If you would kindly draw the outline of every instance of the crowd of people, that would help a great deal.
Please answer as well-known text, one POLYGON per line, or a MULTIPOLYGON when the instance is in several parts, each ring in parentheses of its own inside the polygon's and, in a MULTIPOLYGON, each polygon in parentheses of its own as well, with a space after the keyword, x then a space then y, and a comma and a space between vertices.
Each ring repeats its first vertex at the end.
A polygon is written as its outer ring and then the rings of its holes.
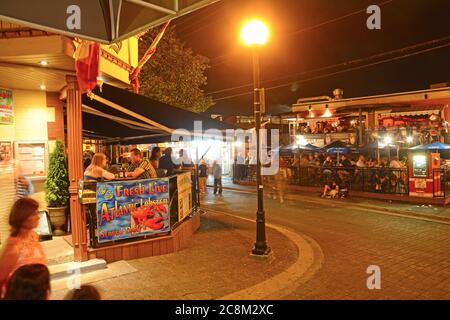
MULTIPOLYGON (((135 179, 144 179, 170 176, 178 172, 195 169, 194 163, 185 150, 180 149, 177 157, 173 157, 173 149, 169 147, 165 149, 163 155, 160 148, 156 146, 152 148, 149 159, 145 159, 142 152, 138 149, 134 149, 130 150, 129 157, 121 157, 117 160, 117 164, 111 164, 105 153, 87 153, 85 156, 84 167, 85 165, 84 179, 100 181, 107 180, 112 180, 116 178, 120 170, 126 171, 126 177, 131 177, 135 179)), ((222 195, 222 167, 219 161, 215 160, 208 164, 206 160, 202 158, 198 166, 199 184, 199 190, 202 194, 206 193, 206 183, 210 173, 214 179, 214 194, 222 195)))
POLYGON ((305 124, 301 124, 298 129, 298 134, 323 134, 336 133, 357 132, 358 130, 358 126, 356 122, 352 122, 348 123, 340 122, 335 124, 325 121, 318 121, 314 127, 305 124))
MULTIPOLYGON (((49 300, 51 296, 50 272, 47 266, 48 261, 42 246, 39 240, 39 236, 34 230, 39 224, 39 205, 37 201, 27 197, 23 197, 16 200, 11 209, 9 216, 10 234, 0 253, 0 299, 7 300, 49 300)), ((65 296, 64 300, 101 300, 102 296, 96 288, 90 285, 83 285, 78 288, 70 290, 65 296)))
POLYGON ((160 147, 156 146, 152 148, 151 153, 148 159, 144 157, 142 151, 136 148, 129 151, 129 155, 120 157, 112 163, 103 152, 95 153, 89 152, 84 155, 84 165, 85 169, 84 176, 86 180, 95 180, 99 181, 106 180, 112 180, 118 177, 118 173, 123 170, 125 171, 125 177, 140 179, 144 179, 171 176, 179 170, 188 170, 194 168, 194 164, 183 149, 180 149, 179 156, 174 158, 172 154, 173 152, 172 148, 166 148, 163 155, 160 147))
MULTIPOLYGON (((287 162, 280 156, 280 169, 276 175, 264 177, 266 195, 283 202, 283 194, 288 184, 296 184, 308 186, 323 186, 322 196, 333 198, 348 196, 350 189, 355 190, 402 194, 407 192, 407 166, 406 159, 400 159, 396 156, 390 157, 368 157, 362 154, 358 155, 315 153, 296 155, 287 162)), ((254 178, 252 174, 252 166, 237 163, 234 167, 234 175, 235 181, 245 181, 254 178)))

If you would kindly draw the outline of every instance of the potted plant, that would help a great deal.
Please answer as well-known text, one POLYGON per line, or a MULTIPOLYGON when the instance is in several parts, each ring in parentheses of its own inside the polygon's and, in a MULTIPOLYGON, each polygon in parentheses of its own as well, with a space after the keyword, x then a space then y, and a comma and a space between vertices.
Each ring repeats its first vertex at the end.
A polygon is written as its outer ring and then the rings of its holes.
POLYGON ((63 143, 60 141, 56 141, 55 147, 50 156, 50 161, 48 169, 47 179, 45 183, 47 207, 49 214, 51 223, 54 229, 54 235, 58 236, 64 234, 64 231, 60 228, 67 223, 66 211, 69 195, 69 189, 68 166, 63 143))

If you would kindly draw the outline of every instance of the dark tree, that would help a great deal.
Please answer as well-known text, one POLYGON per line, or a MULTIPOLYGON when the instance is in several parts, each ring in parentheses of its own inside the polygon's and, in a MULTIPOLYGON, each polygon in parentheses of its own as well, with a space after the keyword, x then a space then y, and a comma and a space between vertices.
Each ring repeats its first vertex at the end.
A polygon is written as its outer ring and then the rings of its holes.
MULTIPOLYGON (((207 110, 213 103, 212 98, 204 94, 202 88, 207 82, 207 78, 205 72, 209 67, 209 62, 208 58, 195 53, 177 38, 174 26, 167 29, 154 54, 143 68, 140 74, 140 94, 147 96, 158 101, 195 112, 202 112, 207 110)), ((141 38, 139 44, 139 56, 141 58, 152 42, 154 38, 161 29, 155 27, 141 38)))

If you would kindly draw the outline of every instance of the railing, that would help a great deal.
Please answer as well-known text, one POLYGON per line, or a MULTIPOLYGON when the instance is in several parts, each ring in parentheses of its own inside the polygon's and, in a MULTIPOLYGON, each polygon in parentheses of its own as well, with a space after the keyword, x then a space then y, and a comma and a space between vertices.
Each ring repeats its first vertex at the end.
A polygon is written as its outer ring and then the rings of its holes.
MULTIPOLYGON (((409 194, 408 172, 407 168, 398 169, 381 167, 373 168, 361 168, 353 167, 349 168, 339 167, 315 167, 309 166, 307 167, 289 167, 285 169, 287 181, 288 184, 295 185, 317 187, 322 187, 326 184, 334 182, 331 180, 337 180, 351 191, 358 191, 406 195, 409 194)), ((254 165, 234 165, 233 182, 251 182, 256 181, 255 175, 256 171, 254 165)))
POLYGON ((381 167, 377 168, 361 168, 353 167, 349 168, 339 167, 332 167, 328 168, 318 167, 297 167, 290 170, 294 173, 290 179, 288 173, 288 183, 292 184, 296 184, 304 186, 311 186, 322 187, 327 184, 332 183, 334 180, 347 188, 351 191, 374 192, 378 193, 397 194, 406 195, 409 193, 408 182, 408 170, 405 168, 398 169, 381 167))
POLYGON ((448 169, 434 169, 433 172, 433 197, 438 198, 445 198, 450 196, 450 170, 448 169))

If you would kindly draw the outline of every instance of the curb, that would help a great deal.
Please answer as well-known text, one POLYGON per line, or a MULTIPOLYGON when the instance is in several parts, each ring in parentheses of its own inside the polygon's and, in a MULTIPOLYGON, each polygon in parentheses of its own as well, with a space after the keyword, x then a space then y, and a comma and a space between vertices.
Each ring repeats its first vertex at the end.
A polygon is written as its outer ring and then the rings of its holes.
POLYGON ((102 259, 93 259, 85 261, 79 263, 75 262, 71 262, 54 265, 49 266, 50 276, 51 274, 51 280, 57 280, 68 277, 72 276, 74 274, 83 274, 104 269, 108 268, 107 267, 106 261, 102 259))
MULTIPOLYGON (((332 200, 331 199, 332 203, 327 203, 330 199, 325 200, 321 199, 308 198, 301 196, 286 194, 284 198, 291 200, 298 200, 311 203, 318 204, 322 204, 328 206, 338 206, 347 208, 355 208, 367 210, 375 213, 406 218, 429 222, 437 223, 441 224, 450 225, 450 218, 448 218, 430 214, 414 214, 408 213, 404 211, 386 208, 384 207, 380 208, 375 206, 367 205, 352 204, 347 202, 338 202, 338 200, 332 200)), ((226 190, 234 192, 251 193, 255 194, 254 190, 248 190, 236 188, 228 187, 223 187, 223 190, 226 190)))
MULTIPOLYGON (((302 234, 301 235, 286 228, 273 224, 267 223, 266 226, 276 230, 284 235, 295 244, 298 250, 298 258, 292 265, 282 272, 266 280, 255 285, 219 298, 217 300, 242 300, 281 299, 292 292, 302 284, 311 279, 322 266, 324 260, 324 256, 320 247, 313 239, 302 234)), ((204 208, 202 209, 207 212, 225 215, 254 223, 254 220, 238 216, 222 211, 204 208)))

